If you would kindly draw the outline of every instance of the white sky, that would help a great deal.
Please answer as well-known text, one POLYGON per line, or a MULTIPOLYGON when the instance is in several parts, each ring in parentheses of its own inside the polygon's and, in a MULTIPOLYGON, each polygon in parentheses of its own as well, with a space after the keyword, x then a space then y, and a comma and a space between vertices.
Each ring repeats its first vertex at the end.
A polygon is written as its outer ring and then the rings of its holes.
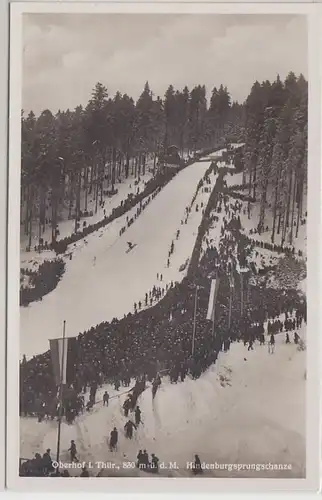
POLYGON ((307 24, 305 16, 283 15, 205 15, 79 14, 25 14, 23 30, 24 49, 23 68, 23 107, 27 112, 31 109, 37 114, 47 108, 55 112, 59 109, 72 109, 80 104, 86 105, 93 87, 98 80, 107 86, 110 95, 114 95, 117 90, 137 99, 147 79, 155 95, 163 96, 169 84, 181 89, 186 85, 190 88, 196 84, 205 84, 209 93, 214 86, 226 85, 234 100, 243 101, 247 96, 254 81, 273 80, 278 72, 283 79, 290 70, 307 77, 307 24))

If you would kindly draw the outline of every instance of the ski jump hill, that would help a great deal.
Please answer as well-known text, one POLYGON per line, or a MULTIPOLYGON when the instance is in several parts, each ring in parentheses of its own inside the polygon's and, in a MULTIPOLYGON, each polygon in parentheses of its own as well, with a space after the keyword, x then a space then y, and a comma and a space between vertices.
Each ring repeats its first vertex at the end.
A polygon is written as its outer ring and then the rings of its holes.
MULTIPOLYGON (((275 354, 269 355, 266 346, 257 346, 249 353, 242 342, 232 344, 228 353, 221 352, 215 364, 197 380, 189 379, 172 385, 166 376, 153 401, 150 387, 143 392, 138 401, 142 414, 142 422, 131 441, 124 437, 123 428, 126 421, 121 408, 127 395, 106 384, 98 391, 97 400, 101 399, 106 389, 111 397, 108 408, 98 402, 91 412, 80 415, 72 425, 62 423, 61 438, 61 460, 69 460, 70 439, 74 439, 77 445, 80 460, 85 462, 110 461, 118 466, 117 472, 107 469, 100 471, 103 476, 143 476, 147 474, 123 463, 134 462, 139 449, 146 449, 149 454, 155 453, 164 464, 176 462, 177 468, 160 470, 160 475, 182 477, 191 476, 186 463, 193 461, 196 452, 207 464, 219 465, 213 470, 206 470, 205 475, 220 477, 305 477, 305 381, 306 353, 294 344, 286 345, 282 336, 277 336, 275 354), (115 452, 109 452, 107 439, 114 426, 119 430, 119 445, 115 452), (231 464, 261 464, 263 470, 231 470, 231 464), (269 461, 273 464, 289 464, 289 469, 283 470, 266 468, 269 461)), ((156 275, 162 273, 164 284, 182 280, 188 270, 178 270, 191 257, 203 211, 192 210, 186 224, 182 224, 186 211, 196 193, 197 185, 218 153, 205 161, 197 162, 182 170, 154 199, 121 238, 118 233, 126 223, 127 214, 73 246, 73 260, 66 259, 66 272, 55 290, 39 301, 21 309, 21 353, 29 357, 48 350, 48 339, 60 336, 63 319, 67 324, 66 336, 74 336, 103 321, 108 321, 132 311, 134 302, 143 301, 146 292, 156 284, 156 275), (181 234, 167 268, 168 250, 179 228, 181 234), (127 241, 137 245, 127 254, 127 241)), ((29 458, 50 448, 54 454, 57 437, 57 421, 38 421, 34 418, 20 418, 21 445, 20 456, 29 458)), ((199 190, 194 203, 206 206, 217 176, 212 173, 210 191, 199 190)), ((97 475, 99 466, 95 466, 90 475, 97 475)), ((305 339, 305 330, 299 333, 305 339)))
MULTIPOLYGON (((21 355, 30 356, 44 352, 48 349, 48 339, 61 336, 63 319, 67 321, 66 336, 75 336, 103 321, 109 321, 116 317, 121 318, 129 312, 133 312, 133 303, 144 299, 145 293, 156 284, 156 273, 163 273, 163 284, 182 280, 185 274, 178 269, 186 259, 191 256, 202 214, 201 210, 191 214, 186 224, 181 227, 181 221, 185 215, 185 209, 190 203, 196 191, 197 185, 211 164, 210 161, 192 164, 177 174, 170 183, 168 183, 120 238, 119 231, 126 223, 126 217, 130 218, 134 210, 117 219, 105 227, 75 244, 72 260, 66 259, 66 270, 62 279, 54 291, 43 297, 43 301, 31 303, 28 307, 21 308, 21 355), (171 266, 167 268, 168 251, 178 229, 180 229, 180 238, 176 243, 176 250, 171 259, 171 266), (135 243, 136 247, 126 255, 127 241, 135 243)), ((195 203, 203 201, 207 203, 210 193, 200 193, 195 203)), ((215 176, 212 176, 212 185, 215 181, 215 176)))

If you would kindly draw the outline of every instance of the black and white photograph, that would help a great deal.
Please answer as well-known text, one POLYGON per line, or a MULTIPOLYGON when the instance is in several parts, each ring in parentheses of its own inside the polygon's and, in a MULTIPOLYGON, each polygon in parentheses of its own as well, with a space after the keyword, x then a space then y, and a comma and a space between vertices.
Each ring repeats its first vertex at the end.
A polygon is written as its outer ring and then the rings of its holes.
POLYGON ((20 141, 19 189, 15 202, 20 211, 19 245, 20 261, 19 320, 19 477, 87 478, 303 479, 307 478, 307 333, 308 109, 308 16, 301 14, 252 14, 35 12, 22 14, 20 141))

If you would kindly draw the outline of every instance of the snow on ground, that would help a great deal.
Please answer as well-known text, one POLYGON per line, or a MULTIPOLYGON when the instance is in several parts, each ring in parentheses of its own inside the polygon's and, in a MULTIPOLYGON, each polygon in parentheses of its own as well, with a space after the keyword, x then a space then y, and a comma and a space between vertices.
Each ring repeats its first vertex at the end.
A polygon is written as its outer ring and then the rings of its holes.
POLYGON ((305 296, 307 292, 307 279, 305 279, 301 281, 298 285, 298 290, 304 294, 305 296))
POLYGON ((200 158, 201 161, 209 161, 218 160, 227 150, 227 148, 224 148, 209 154, 205 156, 200 158))
POLYGON ((271 251, 267 249, 257 248, 255 248, 252 254, 251 258, 247 259, 255 264, 257 270, 260 269, 277 265, 280 258, 276 253, 271 251))
MULTIPOLYGON (((268 207, 266 209, 266 214, 264 223, 265 229, 268 225, 268 231, 264 231, 261 235, 257 234, 250 235, 250 230, 256 229, 258 225, 260 210, 260 202, 251 203, 251 211, 250 218, 248 218, 248 211, 247 213, 248 202, 239 200, 243 206, 240 216, 243 230, 250 237, 263 242, 271 243, 271 236, 273 217, 272 208, 268 207)), ((297 238, 295 238, 295 231, 294 229, 293 244, 297 253, 300 249, 305 257, 306 254, 307 228, 306 224, 300 224, 297 238)), ((235 185, 242 185, 243 177, 243 173, 241 172, 231 175, 227 175, 225 179, 227 183, 227 187, 235 185)), ((279 234, 275 233, 275 244, 280 245, 281 243, 282 233, 279 234)), ((239 192, 244 195, 248 195, 247 190, 236 190, 237 194, 239 192)), ((294 218, 296 220, 297 215, 296 210, 294 218)), ((306 206, 306 199, 304 199, 304 206, 306 206)))
MULTIPOLYGON (((221 229, 223 225, 223 219, 229 220, 229 216, 223 211, 218 213, 215 209, 211 213, 212 216, 218 218, 218 220, 212 222, 208 233, 204 238, 202 244, 202 251, 200 257, 205 253, 208 247, 207 240, 210 246, 214 246, 218 248, 220 242, 221 236, 221 229)), ((277 264, 280 257, 276 255, 276 253, 269 250, 256 247, 253 252, 250 260, 254 263, 257 269, 261 269, 268 266, 272 266, 277 264)), ((230 204, 234 205, 236 202, 235 198, 229 197, 230 204)), ((236 184, 234 179, 232 184, 236 184)), ((225 179, 229 178, 229 176, 225 179)))
POLYGON ((227 152, 227 148, 223 148, 223 149, 216 151, 210 154, 209 157, 211 157, 213 159, 217 159, 223 155, 223 153, 226 153, 227 152))
POLYGON ((227 175, 225 179, 227 183, 227 187, 233 186, 234 185, 242 185, 243 177, 243 173, 241 172, 231 175, 227 175))
MULTIPOLYGON (((91 216, 81 218, 81 227, 84 221, 86 221, 88 225, 94 224, 104 218, 104 208, 106 211, 106 215, 109 216, 113 208, 116 208, 120 205, 121 201, 126 199, 129 193, 136 194, 138 189, 142 192, 146 183, 152 176, 151 172, 149 172, 147 167, 146 175, 140 175, 140 182, 136 185, 134 184, 136 179, 132 176, 127 179, 123 179, 121 183, 116 183, 115 187, 119 192, 111 197, 103 196, 103 201, 105 201, 105 207, 98 206, 96 215, 95 210, 96 201, 93 200, 94 193, 88 196, 88 211, 92 210, 94 214, 91 216)), ((65 208, 62 213, 63 220, 58 223, 59 233, 60 231, 59 239, 62 239, 73 234, 75 227, 75 219, 68 220, 68 208, 65 208)), ((29 236, 25 236, 22 225, 21 232, 20 243, 22 258, 28 258, 29 253, 25 251, 27 244, 28 246, 29 236)), ((34 224, 32 234, 32 247, 38 244, 38 224, 34 224)), ((45 232, 41 235, 44 240, 45 241, 51 242, 51 226, 47 225, 45 232)), ((85 207, 85 192, 82 191, 81 196, 81 207, 85 207)), ((51 213, 48 213, 47 217, 51 217, 51 213)))
MULTIPOLYGON (((66 336, 73 336, 101 322, 119 318, 133 310, 133 303, 139 299, 156 284, 156 272, 163 273, 164 283, 171 281, 180 281, 184 274, 179 272, 179 267, 192 252, 202 215, 202 211, 192 212, 184 229, 181 223, 185 207, 190 204, 198 183, 210 165, 210 161, 194 164, 184 169, 156 196, 121 238, 118 233, 125 224, 127 214, 75 244, 72 260, 67 260, 65 274, 54 291, 44 297, 42 301, 32 303, 27 307, 20 308, 20 319, 21 331, 20 352, 28 357, 46 351, 48 347, 48 339, 60 336, 63 320, 66 320, 66 336), (180 240, 175 242, 175 250, 169 269, 166 267, 168 251, 177 229, 181 229, 180 240), (130 253, 126 254, 128 241, 138 244, 130 253)), ((206 202, 210 193, 198 194, 206 202)))
MULTIPOLYGON (((303 281, 303 274, 305 274, 305 269, 299 262, 295 265, 291 258, 287 258, 282 254, 278 254, 271 250, 259 247, 255 247, 247 261, 254 263, 257 270, 263 269, 269 267, 277 266, 276 272, 272 272, 270 277, 265 285, 272 288, 281 288, 281 286, 288 288, 298 288, 301 292, 305 294, 306 286, 306 277, 303 281)), ((219 220, 213 220, 208 232, 205 236, 202 243, 202 249, 200 259, 210 245, 218 248, 221 238, 221 229, 223 225, 223 219, 229 220, 229 216, 223 211, 219 213, 213 210, 211 215, 219 220)), ((299 240, 304 233, 303 231, 299 231, 299 235, 297 243, 297 247, 303 248, 303 241, 299 240)), ((247 209, 247 203, 242 202, 243 206, 242 208, 241 221, 245 220, 245 215, 242 211, 247 209)), ((233 206, 236 202, 235 198, 229 197, 229 203, 233 206)), ((260 239, 257 235, 248 235, 255 239, 260 239)), ((263 238, 264 234, 260 240, 270 242, 270 240, 263 238)), ((251 211, 253 214, 253 202, 251 205, 251 211)), ((296 256, 297 261, 303 259, 296 256)))
MULTIPOLYGON (((221 158, 222 154, 227 152, 227 148, 223 148, 223 149, 216 151, 200 159, 205 160, 217 160, 220 156, 221 158)), ((231 149, 237 149, 243 146, 245 144, 243 143, 239 143, 237 144, 231 144, 231 149)), ((233 164, 231 163, 227 165, 228 167, 231 166, 232 168, 233 164)))
MULTIPOLYGON (((154 452, 165 465, 176 461, 179 469, 170 471, 165 469, 159 474, 177 476, 192 476, 186 469, 186 462, 192 461, 194 454, 198 453, 202 461, 211 464, 292 464, 292 470, 259 472, 247 470, 233 471, 223 470, 205 471, 205 475, 223 477, 305 477, 305 385, 306 353, 293 344, 285 345, 283 334, 276 336, 275 354, 268 354, 268 347, 255 344, 254 351, 248 351, 242 342, 232 344, 228 353, 220 353, 217 362, 197 380, 187 378, 183 383, 171 384, 164 378, 153 402, 150 387, 138 398, 143 422, 131 442, 123 436, 123 428, 127 419, 123 416, 121 408, 127 395, 111 399, 108 409, 98 402, 92 413, 80 416, 73 425, 62 424, 61 443, 61 461, 69 461, 68 449, 71 439, 75 440, 80 460, 93 463, 92 475, 97 474, 94 461, 111 461, 120 467, 116 475, 146 475, 142 471, 121 468, 124 461, 134 461, 139 449, 147 449, 149 454, 154 452), (117 452, 110 452, 107 445, 107 437, 115 425, 119 432, 119 446, 117 452)), ((57 432, 57 422, 37 422, 36 418, 21 418, 21 457, 30 458, 37 452, 43 453, 47 448, 51 448, 53 455, 56 448, 57 432)), ((114 389, 107 385, 101 389, 97 399, 101 399, 106 389, 111 396, 115 395, 114 389)), ((106 470, 106 476, 114 471, 106 470)))
MULTIPOLYGON (((268 231, 265 230, 262 234, 254 233, 256 234, 250 234, 250 230, 256 229, 258 225, 260 209, 260 202, 251 203, 251 212, 249 220, 247 210, 248 202, 240 201, 243 205, 240 216, 243 232, 255 240, 271 243, 272 220, 273 222, 272 210, 269 208, 266 209, 266 214, 264 223, 264 227, 268 226, 268 231)), ((295 251, 302 250, 304 257, 306 254, 307 228, 306 224, 302 225, 300 223, 298 237, 295 239, 295 227, 294 230, 293 246, 295 247, 295 251)), ((280 246, 282 234, 275 233, 275 244, 280 246)), ((287 247, 288 238, 285 245, 287 247)))
POLYGON ((46 260, 50 260, 57 259, 57 256, 55 252, 51 250, 39 252, 32 251, 28 252, 23 251, 21 254, 20 267, 25 269, 29 269, 33 271, 37 271, 40 265, 46 260))

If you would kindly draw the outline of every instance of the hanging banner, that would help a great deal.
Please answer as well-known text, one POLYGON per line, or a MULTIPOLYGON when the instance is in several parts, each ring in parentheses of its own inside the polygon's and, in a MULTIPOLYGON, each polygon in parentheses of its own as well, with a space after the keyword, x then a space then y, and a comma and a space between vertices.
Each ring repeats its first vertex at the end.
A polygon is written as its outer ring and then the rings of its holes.
POLYGON ((75 370, 77 362, 77 340, 75 336, 71 338, 58 338, 49 340, 50 346, 51 357, 54 375, 57 387, 63 384, 68 384, 74 382, 75 378, 75 370))
POLYGON ((214 278, 211 282, 210 294, 209 295, 208 309, 206 319, 209 320, 214 320, 215 307, 218 293, 219 285, 219 278, 215 279, 214 278))

